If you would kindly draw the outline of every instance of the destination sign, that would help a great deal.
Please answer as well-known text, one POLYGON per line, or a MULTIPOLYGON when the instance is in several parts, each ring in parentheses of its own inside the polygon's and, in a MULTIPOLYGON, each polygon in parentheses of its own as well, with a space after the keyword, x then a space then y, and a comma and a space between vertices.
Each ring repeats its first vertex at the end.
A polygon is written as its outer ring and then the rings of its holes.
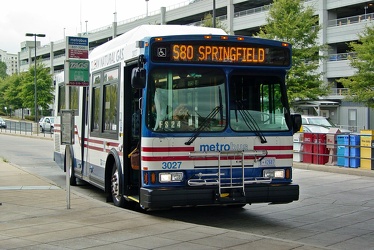
POLYGON ((206 42, 198 43, 154 43, 152 47, 152 61, 157 62, 168 62, 191 63, 208 63, 239 64, 249 64, 271 66, 289 66, 291 61, 290 48, 286 47, 258 46, 258 44, 238 43, 228 43, 227 41, 224 43, 220 43, 210 44, 206 42))

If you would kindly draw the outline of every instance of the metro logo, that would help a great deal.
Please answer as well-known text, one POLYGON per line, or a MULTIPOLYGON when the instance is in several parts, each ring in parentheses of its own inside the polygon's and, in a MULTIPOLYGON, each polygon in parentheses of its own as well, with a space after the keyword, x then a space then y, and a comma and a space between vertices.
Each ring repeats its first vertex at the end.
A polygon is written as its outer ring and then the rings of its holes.
POLYGON ((200 145, 200 150, 201 152, 214 151, 231 151, 229 150, 236 151, 249 150, 249 148, 248 144, 235 144, 232 142, 229 144, 218 144, 220 143, 212 144, 204 144, 200 145))

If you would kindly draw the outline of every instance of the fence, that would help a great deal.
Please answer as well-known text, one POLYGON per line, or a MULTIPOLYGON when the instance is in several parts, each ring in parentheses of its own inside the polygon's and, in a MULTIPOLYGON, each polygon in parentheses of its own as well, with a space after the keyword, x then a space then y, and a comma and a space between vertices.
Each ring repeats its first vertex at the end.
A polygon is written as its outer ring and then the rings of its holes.
POLYGON ((294 161, 312 164, 338 166, 338 167, 359 168, 366 170, 374 170, 374 130, 361 130, 360 133, 333 133, 335 132, 327 133, 296 133, 294 136, 294 161))
POLYGON ((20 135, 35 136, 51 138, 53 138, 53 133, 47 132, 46 131, 42 132, 41 132, 38 124, 34 122, 27 121, 23 121, 5 120, 6 124, 6 128, 0 128, 0 133, 18 134, 20 135))

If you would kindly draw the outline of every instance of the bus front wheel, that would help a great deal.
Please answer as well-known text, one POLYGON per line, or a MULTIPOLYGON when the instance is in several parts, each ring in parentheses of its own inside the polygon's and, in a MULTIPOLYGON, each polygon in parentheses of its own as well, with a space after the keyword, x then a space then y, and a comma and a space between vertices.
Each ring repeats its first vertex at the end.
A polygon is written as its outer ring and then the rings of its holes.
POLYGON ((111 182, 111 192, 113 203, 116 206, 121 207, 125 207, 125 199, 122 194, 122 180, 121 180, 117 166, 116 167, 115 163, 112 169, 111 182))

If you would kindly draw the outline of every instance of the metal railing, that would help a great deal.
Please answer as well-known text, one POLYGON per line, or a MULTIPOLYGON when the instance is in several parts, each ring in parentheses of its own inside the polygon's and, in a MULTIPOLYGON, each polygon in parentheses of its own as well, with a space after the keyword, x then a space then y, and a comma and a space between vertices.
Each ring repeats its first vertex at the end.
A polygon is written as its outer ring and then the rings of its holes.
POLYGON ((327 133, 297 133, 294 137, 294 153, 293 158, 295 162, 299 162, 311 164, 336 166, 350 168, 359 168, 367 170, 374 170, 374 134, 368 130, 363 130, 360 134, 356 133, 343 133, 339 134, 327 133), (366 131, 369 131, 366 135, 366 131))
POLYGON ((357 58, 357 53, 355 52, 350 52, 346 53, 341 53, 333 54, 329 54, 328 60, 331 61, 338 61, 349 60, 349 58, 357 58))
POLYGON ((341 96, 349 95, 349 88, 331 88, 330 91, 330 95, 334 95, 341 96))
POLYGON ((348 25, 363 22, 370 22, 374 17, 374 13, 368 13, 370 14, 365 14, 354 16, 330 20, 328 22, 328 27, 332 27, 339 26, 348 25))
POLYGON ((0 133, 11 134, 28 136, 32 136, 49 138, 53 138, 53 133, 52 133, 45 131, 41 132, 38 124, 34 122, 26 121, 17 121, 4 119, 6 123, 6 128, 0 128, 0 133))

